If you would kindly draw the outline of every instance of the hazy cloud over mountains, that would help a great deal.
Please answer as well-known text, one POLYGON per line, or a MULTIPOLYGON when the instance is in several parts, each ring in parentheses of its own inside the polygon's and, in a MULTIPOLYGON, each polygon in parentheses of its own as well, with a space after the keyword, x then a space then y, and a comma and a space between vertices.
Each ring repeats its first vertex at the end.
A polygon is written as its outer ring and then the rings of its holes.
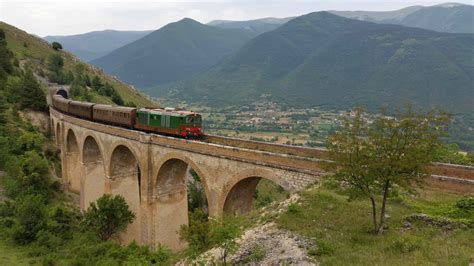
MULTIPOLYGON (((267 17, 283 17, 296 16, 319 10, 393 10, 412 5, 435 5, 444 1, 420 0, 416 1, 408 0, 390 1, 370 0, 344 0, 302 1, 288 0, 266 1, 247 0, 241 1, 230 1, 215 0, 211 2, 207 1, 163 1, 141 0, 137 1, 125 0, 72 0, 68 1, 50 0, 29 1, 25 0, 1 0, 0 5, 0 20, 14 25, 39 36, 52 35, 68 35, 106 29, 129 30, 152 30, 157 29, 169 23, 187 17, 192 18, 203 23, 218 19, 235 20, 246 20, 267 17)), ((470 4, 469 0, 463 0, 458 2, 470 4)))

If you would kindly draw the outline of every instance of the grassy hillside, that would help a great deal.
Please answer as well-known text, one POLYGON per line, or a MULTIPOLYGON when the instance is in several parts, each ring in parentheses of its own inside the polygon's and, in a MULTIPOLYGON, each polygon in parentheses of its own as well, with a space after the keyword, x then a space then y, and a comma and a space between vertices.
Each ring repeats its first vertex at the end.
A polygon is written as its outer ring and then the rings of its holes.
POLYGON ((383 235, 374 235, 370 232, 371 228, 370 219, 370 204, 368 200, 363 201, 349 201, 346 194, 338 189, 318 188, 305 191, 299 204, 290 205, 287 212, 278 219, 278 224, 282 227, 302 235, 314 241, 315 245, 308 253, 323 265, 467 265, 474 260, 474 235, 471 228, 451 228, 433 225, 422 222, 406 222, 404 218, 417 213, 423 213, 429 216, 450 221, 466 221, 474 223, 473 208, 463 213, 455 205, 464 196, 428 188, 423 189, 419 195, 411 195, 401 194, 391 198, 388 210, 388 226, 383 235))
POLYGON ((91 62, 125 81, 140 87, 146 87, 187 78, 210 67, 239 48, 256 34, 247 31, 238 29, 226 29, 205 25, 190 19, 185 19, 170 24, 136 41, 118 49, 103 57, 91 62))
POLYGON ((103 31, 97 31, 74 35, 62 36, 47 36, 43 38, 51 43, 53 42, 57 42, 61 43, 64 49, 72 53, 85 62, 101 57, 118 48, 139 39, 152 32, 153 31, 127 31, 105 30, 103 31))
MULTIPOLYGON (((74 56, 67 52, 53 50, 49 44, 43 40, 5 23, 0 22, 0 28, 4 30, 6 35, 8 48, 15 54, 17 59, 31 65, 36 70, 45 69, 48 63, 48 58, 54 54, 60 54, 64 61, 64 71, 73 70, 80 65, 84 70, 85 73, 91 76, 99 76, 101 80, 110 84, 116 89, 125 102, 131 102, 138 106, 149 106, 153 104, 143 95, 131 87, 108 75, 99 69, 93 67, 82 62, 74 56)), ((92 101, 103 103, 112 103, 111 99, 93 93, 92 101)))
POLYGON ((199 101, 214 105, 224 105, 254 101, 262 96, 275 101, 293 106, 327 106, 339 108, 345 108, 360 104, 377 109, 381 104, 400 105, 410 102, 423 107, 441 107, 454 112, 474 112, 474 34, 450 34, 392 25, 379 24, 343 18, 326 12, 318 12, 302 16, 292 20, 273 31, 265 33, 254 38, 229 59, 190 81, 178 85, 162 86, 154 93, 184 98, 193 101, 199 101))

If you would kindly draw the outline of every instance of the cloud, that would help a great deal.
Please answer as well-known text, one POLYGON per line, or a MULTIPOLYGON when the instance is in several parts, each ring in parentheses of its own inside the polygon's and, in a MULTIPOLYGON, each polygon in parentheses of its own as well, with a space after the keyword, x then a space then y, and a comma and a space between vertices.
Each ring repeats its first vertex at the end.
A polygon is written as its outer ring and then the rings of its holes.
POLYGON ((217 19, 234 20, 242 20, 255 19, 263 17, 282 17, 295 16, 319 10, 392 10, 416 4, 430 5, 440 3, 444 1, 420 0, 416 1, 408 0, 391 1, 369 0, 321 0, 317 1, 305 0, 275 0, 271 1, 261 0, 216 0, 212 1, 190 0, 165 1, 155 0, 81 0, 36 0, 0 0, 0 20, 40 36, 51 35, 67 35, 107 29, 130 30, 142 30, 157 29, 171 22, 177 21, 185 17, 189 17, 204 23, 217 19))

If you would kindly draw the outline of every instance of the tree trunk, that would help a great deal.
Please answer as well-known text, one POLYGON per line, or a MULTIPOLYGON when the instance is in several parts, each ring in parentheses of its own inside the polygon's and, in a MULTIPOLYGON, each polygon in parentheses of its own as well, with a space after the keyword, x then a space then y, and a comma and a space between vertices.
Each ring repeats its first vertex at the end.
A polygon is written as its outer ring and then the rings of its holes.
POLYGON ((385 225, 385 218, 386 202, 388 195, 390 185, 390 181, 387 180, 384 185, 384 193, 383 197, 381 210, 380 217, 380 222, 379 226, 377 230, 377 234, 382 234, 384 225, 385 225))
POLYGON ((372 216, 374 229, 374 233, 377 233, 377 227, 376 210, 376 206, 375 201, 373 197, 370 197, 370 198, 372 205, 372 216))

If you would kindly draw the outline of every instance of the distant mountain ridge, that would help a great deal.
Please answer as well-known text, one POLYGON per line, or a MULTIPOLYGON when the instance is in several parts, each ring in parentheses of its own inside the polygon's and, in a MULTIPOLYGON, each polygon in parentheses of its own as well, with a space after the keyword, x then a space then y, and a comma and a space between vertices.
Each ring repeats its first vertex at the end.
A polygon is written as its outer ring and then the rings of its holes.
POLYGON ((91 63, 101 68, 127 82, 139 87, 147 87, 188 78, 195 74, 207 69, 235 51, 256 35, 255 33, 240 29, 226 29, 202 24, 194 20, 186 18, 174 23, 169 24, 149 34, 142 38, 113 51, 105 56, 92 61, 91 63))
POLYGON ((55 42, 61 43, 64 49, 74 54, 81 59, 85 61, 90 61, 105 55, 120 47, 143 37, 153 31, 127 31, 105 30, 103 31, 95 31, 82 34, 63 36, 45 36, 44 39, 50 43, 55 42))
MULTIPOLYGON (((432 6, 425 6, 417 5, 391 11, 343 11, 329 10, 329 12, 339 16, 365 21, 388 24, 396 24, 411 27, 415 27, 443 32, 460 33, 474 33, 474 7, 470 5, 455 3, 445 3, 432 6)), ((208 25, 230 28, 237 28, 253 30, 258 33, 262 33, 273 30, 295 17, 288 17, 286 18, 266 18, 244 21, 217 20, 209 22, 208 25)))
POLYGON ((442 32, 459 33, 474 33, 474 6, 470 5, 455 3, 446 3, 432 6, 413 6, 393 11, 328 11, 334 14, 345 17, 360 20, 388 24, 396 24, 411 27, 415 27, 442 32))
POLYGON ((250 41, 229 58, 189 81, 167 86, 161 86, 154 91, 154 95, 172 97, 214 105, 244 104, 258 99, 263 95, 270 95, 269 99, 292 106, 309 106, 322 105, 340 108, 347 108, 359 103, 372 108, 378 108, 381 104, 400 105, 409 102, 425 107, 441 107, 456 112, 474 112, 474 34, 450 34, 386 24, 379 24, 340 17, 327 12, 317 12, 295 18, 272 31, 261 34, 250 41))
POLYGON ((206 24, 208 25, 215 26, 223 28, 227 28, 242 29, 248 30, 256 34, 259 34, 276 29, 276 28, 294 18, 295 17, 279 18, 267 17, 269 18, 265 18, 245 21, 241 21, 219 20, 215 20, 206 24))

